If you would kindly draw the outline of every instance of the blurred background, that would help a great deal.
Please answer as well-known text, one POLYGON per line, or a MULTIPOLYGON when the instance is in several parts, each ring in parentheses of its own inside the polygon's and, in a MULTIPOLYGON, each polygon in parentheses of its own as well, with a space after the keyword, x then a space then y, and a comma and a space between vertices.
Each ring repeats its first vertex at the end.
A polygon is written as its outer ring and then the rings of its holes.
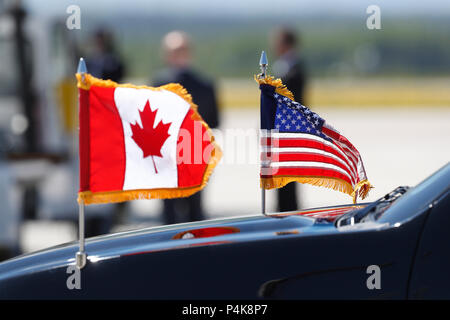
MULTIPOLYGON (((68 29, 67 20, 75 12, 67 9, 74 3, 63 0, 28 1, 0 1, 0 259, 77 239, 78 210, 76 199, 78 187, 77 93, 74 75, 79 57, 87 58, 88 70, 117 81, 151 85, 167 64, 161 44, 163 37, 172 30, 181 30, 189 35, 192 67, 215 87, 218 112, 218 128, 221 132, 259 129, 259 89, 252 76, 259 72, 259 57, 262 49, 268 53, 269 73, 276 74, 271 63, 281 59, 273 44, 273 29, 285 25, 297 36, 296 54, 301 57, 304 85, 301 102, 310 107, 351 140, 361 153, 370 182, 375 186, 367 201, 375 200, 399 185, 415 185, 447 163, 450 157, 450 2, 446 0, 415 1, 359 0, 334 1, 256 0, 241 1, 175 0, 158 1, 130 0, 123 2, 78 0, 80 28, 68 29), (380 29, 370 29, 367 21, 374 13, 365 11, 371 4, 379 7, 380 29)), ((233 142, 224 134, 218 137, 225 155, 202 194, 203 218, 208 219, 238 215, 257 214, 260 210, 260 199, 257 136, 245 135, 233 142), (232 156, 245 154, 243 161, 227 158, 227 149, 232 156)), ((158 200, 141 200, 122 205, 93 205, 86 208, 87 236, 163 224, 163 203, 158 200)), ((302 185, 296 191, 299 209, 351 203, 350 197, 330 190, 302 185)), ((269 212, 277 209, 276 191, 269 191, 267 201, 269 212)))

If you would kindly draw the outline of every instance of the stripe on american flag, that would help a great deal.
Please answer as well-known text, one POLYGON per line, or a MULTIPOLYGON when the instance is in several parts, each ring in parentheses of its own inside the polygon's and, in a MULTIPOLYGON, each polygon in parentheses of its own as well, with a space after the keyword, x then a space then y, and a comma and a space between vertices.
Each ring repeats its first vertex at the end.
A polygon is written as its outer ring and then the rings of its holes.
MULTIPOLYGON (((340 162, 344 166, 340 168, 349 176, 351 181, 357 181, 357 171, 356 163, 338 146, 333 143, 315 135, 302 133, 270 132, 262 131, 261 146, 262 144, 261 157, 264 166, 266 158, 270 161, 276 160, 272 154, 276 155, 285 153, 296 154, 302 158, 298 160, 307 160, 306 156, 301 155, 305 153, 311 153, 324 156, 321 160, 327 163, 331 162, 323 160, 331 160, 340 162)), ((288 164, 290 160, 286 159, 288 164)))
POLYGON ((356 148, 343 136, 336 130, 332 127, 325 123, 323 127, 322 128, 322 132, 331 138, 335 144, 340 146, 342 149, 346 150, 346 153, 353 158, 353 159, 356 163, 359 159, 360 155, 356 148))
POLYGON ((348 168, 340 162, 332 158, 318 154, 312 153, 284 153, 279 154, 272 154, 270 157, 272 160, 275 159, 279 161, 262 161, 262 167, 284 167, 288 166, 293 167, 300 167, 304 165, 299 165, 300 162, 305 162, 304 166, 309 166, 305 163, 322 163, 329 164, 341 169, 337 170, 348 176, 352 183, 356 182, 355 177, 349 173, 348 168))
POLYGON ((351 178, 352 177, 348 174, 349 173, 338 166, 336 166, 336 165, 321 161, 320 162, 316 161, 307 161, 301 160, 303 161, 292 161, 272 162, 270 163, 270 167, 274 168, 278 168, 282 167, 287 168, 325 168, 336 171, 344 175, 346 175, 350 180, 351 178))
POLYGON ((342 135, 335 129, 330 125, 325 122, 322 131, 324 134, 333 139, 333 142, 337 145, 343 148, 345 152, 353 157, 357 165, 357 170, 359 178, 363 179, 367 179, 365 169, 360 155, 358 151, 348 139, 342 135))
POLYGON ((338 148, 315 141, 307 139, 280 139, 272 140, 267 139, 264 141, 262 141, 262 153, 291 153, 296 152, 305 153, 316 153, 329 156, 342 162, 354 176, 357 172, 354 162, 347 157, 345 153, 338 148))
POLYGON ((301 176, 319 177, 324 176, 342 179, 350 184, 351 182, 347 175, 345 175, 335 170, 322 168, 305 167, 305 168, 272 168, 273 172, 266 172, 265 174, 261 174, 261 178, 271 178, 274 176, 299 176, 299 169, 301 170, 301 176))

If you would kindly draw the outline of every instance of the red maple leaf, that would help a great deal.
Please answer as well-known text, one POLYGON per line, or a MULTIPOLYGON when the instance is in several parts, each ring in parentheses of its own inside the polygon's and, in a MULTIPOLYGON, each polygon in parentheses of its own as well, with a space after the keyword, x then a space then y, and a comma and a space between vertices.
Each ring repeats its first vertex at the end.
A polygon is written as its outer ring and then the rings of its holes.
POLYGON ((141 149, 142 149, 144 158, 151 156, 155 170, 155 173, 158 173, 153 156, 162 157, 161 152, 161 148, 169 136, 168 131, 171 123, 163 123, 161 120, 154 129, 154 126, 157 110, 152 111, 149 102, 148 100, 143 110, 139 112, 142 125, 142 129, 137 122, 134 124, 130 124, 132 132, 132 138, 141 149))

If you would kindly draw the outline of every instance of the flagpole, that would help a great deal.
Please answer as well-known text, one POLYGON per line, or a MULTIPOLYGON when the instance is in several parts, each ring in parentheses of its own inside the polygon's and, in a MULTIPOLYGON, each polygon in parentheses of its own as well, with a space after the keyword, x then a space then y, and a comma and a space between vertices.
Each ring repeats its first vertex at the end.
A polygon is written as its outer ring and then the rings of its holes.
MULTIPOLYGON (((265 51, 262 51, 259 64, 260 65, 261 73, 259 76, 260 80, 261 79, 266 77, 267 67, 268 63, 267 58, 265 51)), ((266 191, 264 187, 261 187, 261 206, 262 214, 265 215, 266 215, 266 191)))
MULTIPOLYGON (((81 270, 86 264, 87 256, 85 252, 85 224, 84 203, 82 198, 79 203, 79 223, 78 221, 79 227, 79 250, 76 254, 76 266, 81 270)), ((80 58, 77 70, 77 73, 81 74, 82 78, 82 81, 85 81, 85 73, 87 73, 87 68, 84 59, 80 58)))
POLYGON ((79 205, 79 250, 76 254, 76 266, 80 269, 82 269, 86 264, 87 254, 86 256, 85 249, 85 237, 84 232, 85 226, 84 221, 85 223, 84 208, 84 203, 82 199, 79 205))

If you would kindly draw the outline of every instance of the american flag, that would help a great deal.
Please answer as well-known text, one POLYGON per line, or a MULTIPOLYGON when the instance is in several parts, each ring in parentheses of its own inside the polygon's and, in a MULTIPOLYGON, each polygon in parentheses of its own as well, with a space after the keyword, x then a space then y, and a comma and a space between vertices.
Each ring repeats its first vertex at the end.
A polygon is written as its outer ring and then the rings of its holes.
POLYGON ((328 187, 347 193, 355 197, 358 188, 363 199, 366 195, 370 188, 360 154, 350 142, 316 113, 285 95, 279 94, 275 86, 262 83, 260 86, 261 92, 261 184, 265 189, 279 188, 290 182, 295 181, 328 187))

